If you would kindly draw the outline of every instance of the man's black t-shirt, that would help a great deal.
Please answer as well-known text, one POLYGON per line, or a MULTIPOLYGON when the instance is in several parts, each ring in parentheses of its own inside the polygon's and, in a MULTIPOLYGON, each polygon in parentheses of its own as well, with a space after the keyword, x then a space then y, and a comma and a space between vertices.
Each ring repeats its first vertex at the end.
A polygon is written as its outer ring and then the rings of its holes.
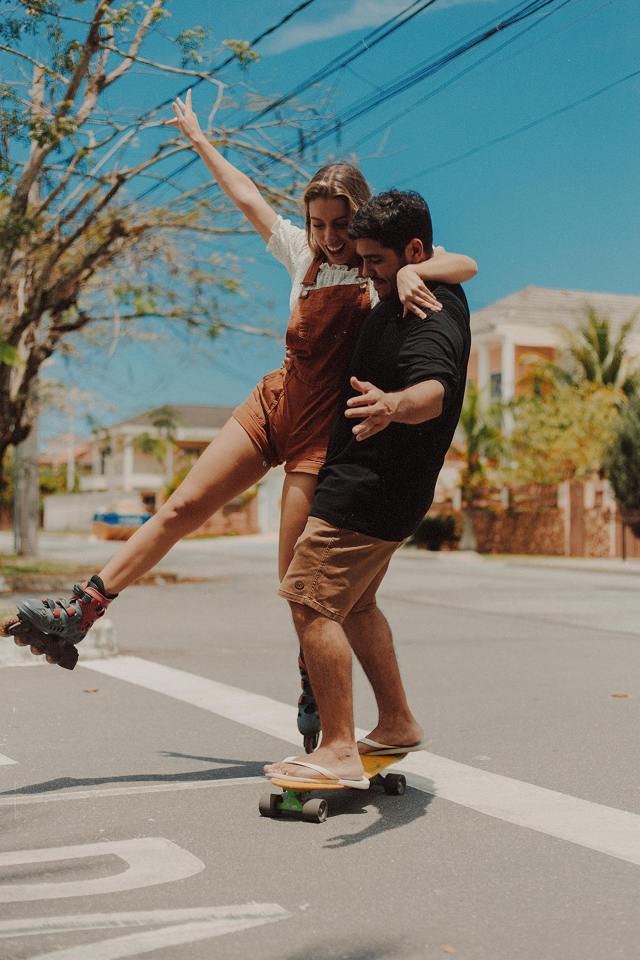
POLYGON ((392 423, 382 431, 363 441, 355 440, 352 429, 358 421, 344 416, 347 398, 356 395, 347 378, 329 442, 326 461, 320 472, 311 514, 336 526, 364 533, 381 539, 399 541, 412 534, 432 502, 436 481, 454 434, 462 406, 471 339, 468 306, 462 287, 439 283, 431 288, 442 304, 442 310, 423 321, 412 314, 405 318, 398 297, 382 300, 365 321, 349 367, 349 375, 372 383, 385 392, 396 392, 426 380, 438 380, 445 389, 443 411, 439 417, 417 425, 392 423))

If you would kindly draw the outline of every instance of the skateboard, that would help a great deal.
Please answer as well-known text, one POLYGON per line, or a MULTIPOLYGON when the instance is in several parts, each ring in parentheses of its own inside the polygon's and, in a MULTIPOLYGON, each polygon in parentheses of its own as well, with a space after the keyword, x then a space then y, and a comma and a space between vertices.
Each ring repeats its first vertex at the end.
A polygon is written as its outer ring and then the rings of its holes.
MULTIPOLYGON (((326 820, 329 812, 329 804, 326 798, 312 796, 317 792, 353 789, 342 785, 310 780, 305 783, 292 784, 285 776, 272 779, 271 784, 282 789, 282 793, 269 792, 262 795, 259 801, 259 811, 262 817, 275 818, 283 814, 301 815, 303 821, 319 823, 326 820)), ((406 779, 404 775, 391 773, 384 775, 384 770, 405 758, 406 754, 376 756, 362 755, 362 761, 365 775, 372 785, 381 785, 387 795, 403 796, 406 789, 406 779)))

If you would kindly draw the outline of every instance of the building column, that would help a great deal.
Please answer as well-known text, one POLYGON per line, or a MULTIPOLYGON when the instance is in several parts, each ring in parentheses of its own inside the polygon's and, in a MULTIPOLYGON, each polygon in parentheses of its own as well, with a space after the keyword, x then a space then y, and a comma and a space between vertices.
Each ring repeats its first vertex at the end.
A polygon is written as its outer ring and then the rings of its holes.
POLYGON ((126 492, 130 492, 133 488, 134 454, 132 443, 130 439, 126 439, 124 447, 123 456, 122 489, 126 492))
POLYGON ((510 402, 513 398, 515 394, 515 347, 513 342, 509 337, 503 336, 501 346, 501 387, 502 401, 506 403, 510 402))
MULTIPOLYGON (((515 346, 512 340, 507 336, 503 336, 501 344, 501 399, 502 403, 507 404, 512 401, 515 395, 515 346)), ((504 430, 507 435, 511 434, 513 430, 513 414, 509 411, 505 411, 504 416, 504 430)))
POLYGON ((479 341, 477 345, 478 369, 478 388, 483 400, 488 403, 490 400, 490 375, 489 344, 485 341, 479 341))

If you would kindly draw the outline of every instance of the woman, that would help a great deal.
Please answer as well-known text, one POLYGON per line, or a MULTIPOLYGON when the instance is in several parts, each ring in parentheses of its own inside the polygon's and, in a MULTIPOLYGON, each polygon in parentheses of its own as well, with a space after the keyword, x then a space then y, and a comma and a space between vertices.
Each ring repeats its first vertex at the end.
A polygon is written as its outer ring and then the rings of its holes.
MULTIPOLYGON (((317 172, 303 192, 305 230, 280 217, 246 175, 233 166, 205 137, 192 110, 190 93, 173 103, 175 118, 167 123, 177 127, 206 164, 221 188, 244 214, 275 256, 286 266, 292 279, 291 314, 286 337, 286 356, 282 367, 265 376, 195 463, 187 477, 155 515, 122 546, 99 573, 73 592, 69 602, 29 600, 19 604, 20 622, 12 618, 12 630, 18 643, 31 644, 34 652, 46 652, 49 661, 73 668, 77 655, 75 645, 118 593, 153 567, 177 541, 199 527, 215 511, 260 480, 272 466, 285 463, 279 542, 279 574, 281 579, 289 565, 295 543, 304 528, 312 502, 318 472, 324 459, 330 423, 336 412, 337 396, 361 325, 377 298, 371 284, 359 276, 355 245, 348 235, 349 218, 371 193, 359 170, 346 163, 329 164, 317 172)), ((424 281, 462 282, 475 274, 477 265, 470 258, 438 250, 431 260, 403 268, 398 275, 398 293, 406 309, 426 320, 427 312, 441 308, 424 281)), ((310 690, 304 689, 299 724, 303 733, 316 725, 310 690)))

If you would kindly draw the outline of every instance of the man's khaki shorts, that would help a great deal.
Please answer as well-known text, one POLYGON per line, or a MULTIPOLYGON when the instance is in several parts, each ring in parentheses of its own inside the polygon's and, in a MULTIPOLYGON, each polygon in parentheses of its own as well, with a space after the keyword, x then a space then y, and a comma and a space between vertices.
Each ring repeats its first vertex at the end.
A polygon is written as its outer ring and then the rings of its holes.
POLYGON ((346 529, 339 529, 324 521, 310 516, 305 528, 296 544, 293 558, 280 586, 279 595, 292 602, 311 607, 330 619, 342 623, 350 613, 357 613, 376 605, 376 592, 385 574, 391 558, 403 541, 387 541, 346 529))

